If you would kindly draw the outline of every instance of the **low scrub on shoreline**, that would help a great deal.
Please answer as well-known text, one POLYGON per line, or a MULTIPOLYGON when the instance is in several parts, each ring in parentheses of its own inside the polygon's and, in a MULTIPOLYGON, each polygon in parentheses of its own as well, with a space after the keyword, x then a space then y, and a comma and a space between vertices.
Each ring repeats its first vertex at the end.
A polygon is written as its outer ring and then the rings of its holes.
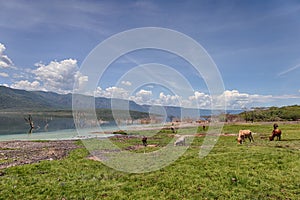
POLYGON ((254 108, 254 109, 250 111, 246 111, 239 114, 244 120, 249 121, 295 121, 300 120, 300 105, 293 105, 291 106, 276 107, 262 108, 254 108))

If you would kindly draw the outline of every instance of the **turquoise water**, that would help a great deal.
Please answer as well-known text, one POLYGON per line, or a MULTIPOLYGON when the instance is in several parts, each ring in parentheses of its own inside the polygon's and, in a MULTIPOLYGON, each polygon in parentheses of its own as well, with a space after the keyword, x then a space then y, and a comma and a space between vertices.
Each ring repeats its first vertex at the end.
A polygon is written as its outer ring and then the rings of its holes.
POLYGON ((143 128, 148 126, 142 125, 129 125, 117 126, 116 124, 110 123, 102 124, 101 127, 98 127, 86 129, 80 129, 79 133, 77 131, 72 117, 48 117, 32 116, 34 123, 35 128, 29 134, 30 127, 24 118, 28 117, 28 115, 16 114, 0 114, 0 141, 25 140, 72 140, 77 139, 96 138, 103 138, 113 136, 113 134, 106 134, 118 130, 126 130, 143 128))
POLYGON ((78 134, 76 129, 65 129, 63 130, 54 131, 48 132, 34 132, 30 134, 26 133, 16 134, 6 134, 0 135, 0 141, 24 140, 74 140, 78 139, 97 138, 101 138, 110 137, 114 135, 112 134, 105 134, 100 132, 99 129, 92 129, 82 130, 80 131, 80 135, 78 134), (98 133, 93 133, 97 131, 95 130, 98 130, 98 133))
POLYGON ((5 113, 1 112, 0 115, 0 141, 19 140, 58 140, 81 139, 95 137, 106 137, 113 136, 110 134, 105 134, 102 132, 111 132, 119 130, 139 129, 144 128, 148 128, 147 125, 137 125, 117 126, 114 124, 105 124, 101 125, 101 129, 99 128, 81 130, 79 135, 77 131, 72 117, 58 117, 46 115, 42 116, 32 115, 33 119, 35 128, 29 134, 30 127, 24 118, 28 118, 28 114, 18 113, 5 113))
MULTIPOLYGON (((74 124, 73 118, 69 117, 49 117, 33 116, 34 125, 35 127, 32 131, 32 133, 29 133, 30 127, 28 123, 23 119, 28 117, 28 115, 16 114, 0 114, 0 141, 21 140, 63 140, 78 139, 94 137, 108 137, 112 135, 108 134, 101 134, 101 129, 91 129, 81 130, 79 135, 74 124), (98 133, 92 133, 96 131, 98 133)), ((118 127, 108 124, 102 127, 102 131, 112 131, 117 130, 118 127)))
POLYGON ((111 133, 114 131, 121 130, 127 131, 134 130, 142 130, 140 129, 149 130, 150 130, 154 128, 155 131, 158 127, 160 129, 162 125, 158 125, 126 125, 122 126, 110 125, 99 127, 83 129, 79 129, 79 132, 75 129, 65 129, 54 131, 49 131, 37 132, 33 131, 32 133, 7 134, 0 134, 0 141, 26 140, 73 140, 93 138, 105 138, 113 136, 115 136, 116 135, 111 133))

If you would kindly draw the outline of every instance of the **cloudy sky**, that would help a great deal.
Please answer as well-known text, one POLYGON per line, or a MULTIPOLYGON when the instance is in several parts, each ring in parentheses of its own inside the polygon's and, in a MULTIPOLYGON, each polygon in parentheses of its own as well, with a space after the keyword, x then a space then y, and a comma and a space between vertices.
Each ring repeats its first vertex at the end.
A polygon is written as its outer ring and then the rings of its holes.
MULTIPOLYGON (((198 1, 83 1, 78 0, 54 1, 36 1, 0 0, 0 84, 19 89, 53 91, 59 93, 70 93, 92 78, 80 70, 86 58, 97 45, 114 35, 130 29, 145 27, 161 27, 180 32, 193 39, 203 47, 215 64, 221 76, 224 86, 224 90, 217 99, 226 99, 227 108, 249 108, 257 106, 278 106, 300 104, 300 2, 287 0, 244 1, 198 1)), ((97 96, 127 98, 143 104, 178 105, 189 107, 193 107, 197 105, 202 108, 208 108, 212 102, 210 91, 206 81, 206 77, 201 76, 190 63, 177 55, 167 52, 151 49, 145 49, 138 51, 130 52, 113 61, 103 74, 97 74, 99 78, 93 94, 97 96), (154 76, 157 84, 143 83, 133 89, 129 87, 140 77, 126 74, 133 71, 154 76), (171 71, 173 77, 178 77, 177 81, 173 81, 176 91, 164 82, 172 78, 164 80, 164 70, 171 71), (135 71, 135 66, 144 66, 143 71, 135 71), (154 62, 156 65, 147 65, 154 62)))

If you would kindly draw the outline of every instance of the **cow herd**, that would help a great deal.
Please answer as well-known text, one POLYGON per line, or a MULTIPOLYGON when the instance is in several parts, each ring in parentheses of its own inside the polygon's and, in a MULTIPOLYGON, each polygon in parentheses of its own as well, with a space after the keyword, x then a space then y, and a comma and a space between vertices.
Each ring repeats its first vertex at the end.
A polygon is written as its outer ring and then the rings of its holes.
MULTIPOLYGON (((252 132, 249 130, 239 130, 238 136, 237 140, 239 144, 243 144, 241 143, 245 142, 245 139, 248 138, 250 142, 254 142, 253 135, 252 137, 252 132)), ((269 136, 269 140, 272 141, 273 141, 276 136, 278 141, 282 140, 281 139, 281 133, 282 133, 280 129, 278 129, 278 124, 275 123, 273 126, 274 130, 273 128, 272 134, 273 135, 269 136)))
MULTIPOLYGON (((243 144, 247 138, 248 138, 250 142, 254 142, 253 133, 251 130, 239 130, 238 137, 237 136, 237 141, 239 144, 243 144)), ((274 130, 273 128, 272 135, 268 137, 270 141, 273 141, 276 136, 277 138, 277 140, 281 140, 281 131, 282 130, 278 129, 278 125, 275 123, 273 126, 274 130)), ((185 136, 182 136, 178 138, 177 139, 174 143, 174 146, 185 145, 185 136)))
MULTIPOLYGON (((253 133, 251 130, 239 130, 238 137, 237 136, 237 141, 239 144, 243 144, 247 138, 248 138, 250 142, 254 142, 253 133)), ((268 137, 270 141, 273 141, 276 136, 277 138, 277 140, 281 140, 281 133, 282 133, 280 129, 278 129, 278 124, 275 123, 273 126, 274 130, 273 128, 272 135, 268 137)), ((174 143, 174 146, 185 145, 185 136, 182 136, 178 138, 177 139, 174 143)))
MULTIPOLYGON (((243 144, 246 140, 248 138, 250 142, 254 142, 253 133, 251 130, 239 130, 238 137, 237 136, 237 141, 239 144, 243 144)), ((280 129, 278 129, 278 125, 275 123, 273 126, 274 130, 273 128, 272 135, 268 137, 270 141, 273 141, 276 136, 278 141, 282 140, 281 139, 281 135, 282 133, 280 129)), ((177 135, 178 138, 175 140, 174 145, 175 146, 185 146, 186 140, 186 136, 181 136, 177 135)), ((143 137, 142 141, 144 146, 147 146, 147 138, 145 137, 143 137)))

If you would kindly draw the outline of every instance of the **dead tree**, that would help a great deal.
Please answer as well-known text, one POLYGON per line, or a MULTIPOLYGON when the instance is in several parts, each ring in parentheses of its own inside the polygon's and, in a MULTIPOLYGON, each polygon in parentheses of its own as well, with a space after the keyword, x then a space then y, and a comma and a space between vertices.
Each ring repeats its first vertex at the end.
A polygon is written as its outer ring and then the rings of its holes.
POLYGON ((26 122, 30 125, 30 129, 29 129, 28 133, 32 133, 32 131, 34 128, 34 124, 32 118, 31 114, 30 116, 29 114, 28 118, 24 118, 26 122))

